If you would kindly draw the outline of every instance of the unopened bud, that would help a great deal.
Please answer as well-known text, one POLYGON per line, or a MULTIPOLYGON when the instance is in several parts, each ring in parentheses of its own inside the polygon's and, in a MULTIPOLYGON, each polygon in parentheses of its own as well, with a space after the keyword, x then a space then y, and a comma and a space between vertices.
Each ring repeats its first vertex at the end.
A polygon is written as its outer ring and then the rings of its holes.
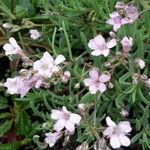
POLYGON ((74 87, 76 88, 74 89, 79 89, 80 87, 80 83, 76 83, 74 87))

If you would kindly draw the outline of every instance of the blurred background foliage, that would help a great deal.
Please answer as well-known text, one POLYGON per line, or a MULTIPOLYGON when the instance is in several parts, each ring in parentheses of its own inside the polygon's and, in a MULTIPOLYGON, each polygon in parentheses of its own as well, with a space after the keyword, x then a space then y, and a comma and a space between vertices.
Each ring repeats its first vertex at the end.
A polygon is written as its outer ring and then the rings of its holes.
MULTIPOLYGON (((52 108, 57 108, 65 105, 70 111, 77 111, 77 105, 82 102, 87 104, 90 106, 89 113, 87 113, 87 121, 93 125, 82 124, 77 133, 77 141, 82 142, 85 140, 91 142, 95 140, 95 136, 91 129, 96 127, 99 135, 103 131, 98 129, 98 128, 105 125, 104 119, 106 114, 111 116, 116 119, 120 118, 119 114, 120 108, 124 105, 130 113, 128 119, 132 124, 133 129, 132 134, 132 144, 131 149, 141 149, 146 150, 150 149, 150 139, 149 114, 150 98, 148 89, 143 86, 143 82, 133 86, 130 73, 141 73, 150 76, 149 68, 150 64, 150 0, 135 0, 131 1, 125 0, 124 3, 132 2, 137 6, 140 12, 140 17, 138 21, 133 24, 124 26, 117 32, 117 37, 130 36, 134 39, 134 46, 128 59, 129 63, 125 66, 121 65, 114 70, 112 82, 115 86, 114 89, 110 90, 104 94, 100 95, 91 96, 82 84, 82 82, 87 72, 92 66, 96 66, 102 71, 106 70, 103 63, 107 58, 94 57, 90 55, 90 50, 87 45, 89 39, 100 33, 107 39, 112 28, 112 27, 106 24, 106 20, 109 18, 109 14, 113 11, 117 0, 0 0, 0 44, 1 48, 0 53, 0 77, 1 81, 5 81, 8 77, 16 75, 18 70, 21 68, 19 60, 11 62, 4 56, 4 52, 2 46, 8 41, 9 37, 13 36, 34 61, 42 55, 42 52, 47 51, 54 55, 63 54, 67 59, 66 69, 70 71, 72 76, 70 82, 66 85, 62 84, 59 80, 49 81, 54 84, 47 90, 32 90, 26 97, 21 99, 16 96, 10 96, 4 93, 4 89, 1 89, 0 104, 0 149, 4 150, 33 149, 37 146, 33 143, 32 139, 35 134, 39 134, 42 138, 44 136, 43 132, 52 130, 52 122, 49 115, 52 108), (138 57, 142 58, 146 63, 146 69, 141 71, 134 67, 132 61, 133 59, 138 57), (36 41, 29 38, 29 29, 37 29, 42 33, 42 38, 36 41), (9 30, 3 28, 2 24, 7 22, 7 23, 13 24, 13 28, 9 30), (81 84, 79 89, 75 89, 74 85, 79 82, 81 84), (43 128, 42 124, 45 122, 48 124, 48 128, 43 128)), ((114 53, 120 50, 118 46, 113 51, 114 53)), ((39 145, 39 139, 35 142, 39 145)))

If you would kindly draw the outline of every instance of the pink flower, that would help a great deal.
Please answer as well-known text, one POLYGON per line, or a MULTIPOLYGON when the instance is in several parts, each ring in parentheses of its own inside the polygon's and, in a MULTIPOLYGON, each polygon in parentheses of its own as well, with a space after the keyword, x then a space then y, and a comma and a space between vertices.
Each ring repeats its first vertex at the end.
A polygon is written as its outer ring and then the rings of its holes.
POLYGON ((129 52, 133 44, 133 39, 131 37, 127 38, 129 37, 125 37, 121 40, 121 44, 123 48, 124 53, 125 52, 129 52))
POLYGON ((118 126, 117 124, 116 126, 115 122, 112 121, 110 117, 106 117, 106 122, 108 126, 103 133, 105 137, 106 136, 108 138, 110 138, 110 146, 111 144, 112 148, 117 149, 115 148, 120 148, 120 146, 124 146, 126 147, 130 145, 131 143, 130 139, 126 136, 130 131, 131 133, 132 128, 131 130, 130 122, 126 121, 119 122, 118 126))
POLYGON ((99 75, 99 73, 97 69, 95 68, 93 68, 89 73, 90 78, 86 79, 84 79, 84 83, 86 87, 87 85, 89 88, 90 93, 92 94, 96 94, 97 91, 100 91, 102 94, 105 90, 106 92, 106 87, 105 83, 109 81, 110 80, 110 76, 105 74, 103 74, 99 75))
POLYGON ((18 88, 18 92, 21 96, 22 99, 29 91, 31 89, 34 87, 38 89, 39 88, 40 88, 43 82, 44 78, 38 74, 35 74, 29 78, 23 77, 22 76, 22 81, 19 87, 18 88))
POLYGON ((44 77, 46 78, 50 78, 53 74, 54 72, 58 72, 60 69, 60 68, 59 64, 63 62, 65 59, 63 55, 58 55, 55 60, 53 59, 51 55, 47 52, 46 51, 43 55, 43 57, 39 60, 35 61, 33 65, 33 69, 36 71, 38 71, 38 75, 39 74, 44 77))
POLYGON ((128 23, 133 23, 134 22, 138 19, 139 15, 137 7, 136 7, 131 4, 132 5, 127 5, 125 8, 125 15, 129 20, 130 22, 128 23))
POLYGON ((110 17, 106 22, 107 23, 111 25, 113 25, 113 30, 116 32, 122 25, 127 24, 129 23, 129 19, 125 17, 126 18, 122 18, 118 13, 119 12, 114 11, 116 12, 112 12, 112 14, 110 14, 111 19, 110 17))
POLYGON ((94 51, 91 53, 91 54, 95 56, 104 55, 105 57, 108 56, 109 52, 110 52, 110 48, 114 48, 112 47, 116 46, 117 42, 116 44, 116 39, 113 39, 107 42, 105 40, 102 35, 99 35, 95 37, 96 38, 90 40, 88 44, 88 47, 94 51))
POLYGON ((48 147, 53 147, 57 141, 62 135, 62 133, 60 132, 56 132, 52 133, 51 132, 44 134, 46 135, 45 142, 50 146, 48 147))
POLYGON ((17 43, 15 39, 12 37, 10 38, 9 39, 9 43, 6 43, 3 47, 3 48, 5 51, 5 55, 10 55, 17 54, 23 57, 25 57, 26 56, 20 47, 17 43))
POLYGON ((21 99, 22 98, 27 94, 29 90, 33 88, 33 87, 38 88, 42 85, 43 80, 43 76, 42 78, 39 74, 34 74, 34 75, 28 78, 24 76, 20 76, 13 78, 8 78, 6 82, 4 84, 5 87, 7 87, 7 93, 12 94, 19 94, 21 95, 21 99))
POLYGON ((81 116, 77 114, 70 112, 65 108, 67 107, 63 107, 62 110, 52 110, 51 117, 52 119, 57 120, 54 126, 54 129, 58 132, 62 130, 64 128, 66 128, 69 132, 73 132, 75 129, 75 125, 78 125, 79 124, 81 120, 81 116))

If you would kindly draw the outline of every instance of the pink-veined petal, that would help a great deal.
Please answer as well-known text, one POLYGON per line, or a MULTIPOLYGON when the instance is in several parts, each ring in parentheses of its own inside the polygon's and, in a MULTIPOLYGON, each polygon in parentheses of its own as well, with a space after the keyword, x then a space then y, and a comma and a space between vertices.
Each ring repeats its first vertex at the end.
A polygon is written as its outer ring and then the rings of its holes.
POLYGON ((130 23, 130 20, 127 18, 123 18, 121 21, 121 23, 122 25, 130 23))
POLYGON ((117 44, 116 39, 111 39, 108 43, 107 41, 107 46, 108 48, 112 48, 116 46, 117 44))
POLYGON ((106 92, 106 85, 104 83, 100 83, 98 87, 99 90, 102 94, 105 90, 106 92))
POLYGON ((103 74, 101 76, 100 74, 99 81, 103 83, 104 83, 110 80, 111 77, 109 75, 103 74))
POLYGON ((94 85, 94 83, 92 79, 84 79, 83 81, 85 85, 86 86, 90 86, 94 85))
POLYGON ((99 78, 99 74, 97 69, 95 68, 93 68, 89 73, 89 75, 92 79, 97 80, 99 78))
POLYGON ((93 85, 94 86, 90 86, 89 89, 90 93, 93 94, 97 94, 95 93, 99 90, 98 89, 97 87, 93 85))
POLYGON ((117 135, 116 134, 112 134, 114 135, 111 135, 110 140, 110 145, 113 147, 111 148, 117 149, 115 148, 120 148, 121 144, 117 135))
POLYGON ((58 132, 62 130, 65 126, 66 121, 62 119, 60 120, 58 120, 54 125, 54 130, 56 130, 58 132))
POLYGON ((113 25, 114 23, 112 18, 110 18, 105 22, 108 24, 113 25))

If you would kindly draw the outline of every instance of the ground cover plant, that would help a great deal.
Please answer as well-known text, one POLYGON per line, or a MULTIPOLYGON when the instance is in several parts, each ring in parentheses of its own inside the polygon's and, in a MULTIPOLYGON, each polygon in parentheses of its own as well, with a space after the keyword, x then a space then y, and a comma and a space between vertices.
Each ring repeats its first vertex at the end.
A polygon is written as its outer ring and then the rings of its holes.
POLYGON ((131 1, 127 0, 122 1, 112 0, 0 0, 0 44, 1 48, 0 55, 0 150, 36 150, 40 149, 65 150, 109 150, 113 149, 124 150, 129 149, 146 150, 150 149, 150 109, 150 74, 149 70, 150 64, 150 0, 135 0, 131 1))

